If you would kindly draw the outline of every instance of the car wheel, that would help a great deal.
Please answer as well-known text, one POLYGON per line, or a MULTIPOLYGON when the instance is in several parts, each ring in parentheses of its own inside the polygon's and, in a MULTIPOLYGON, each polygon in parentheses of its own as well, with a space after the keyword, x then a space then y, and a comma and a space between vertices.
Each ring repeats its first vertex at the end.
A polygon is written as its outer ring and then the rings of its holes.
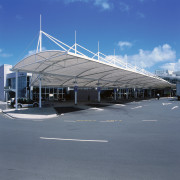
POLYGON ((20 104, 18 104, 18 108, 22 108, 22 105, 20 104))
POLYGON ((38 105, 39 104, 35 103, 34 102, 33 107, 38 107, 38 105))

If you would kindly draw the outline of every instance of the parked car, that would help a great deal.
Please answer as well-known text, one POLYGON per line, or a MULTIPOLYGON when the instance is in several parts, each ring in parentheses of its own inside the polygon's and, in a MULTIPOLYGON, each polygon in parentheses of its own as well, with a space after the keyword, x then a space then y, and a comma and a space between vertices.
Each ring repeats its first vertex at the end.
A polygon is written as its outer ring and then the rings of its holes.
MULTIPOLYGON (((38 107, 39 105, 36 101, 30 100, 32 99, 19 98, 18 101, 18 108, 31 107, 38 107)), ((13 107, 17 106, 16 105, 14 97, 10 103, 11 106, 13 107)))

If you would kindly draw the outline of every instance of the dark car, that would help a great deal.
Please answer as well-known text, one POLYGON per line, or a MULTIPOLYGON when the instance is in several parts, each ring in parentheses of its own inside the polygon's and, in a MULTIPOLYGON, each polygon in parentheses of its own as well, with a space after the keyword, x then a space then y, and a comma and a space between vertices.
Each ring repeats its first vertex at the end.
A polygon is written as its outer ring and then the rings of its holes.
MULTIPOLYGON (((32 99, 19 98, 18 101, 18 108, 29 107, 38 107, 39 104, 35 101, 31 100, 32 99)), ((15 99, 13 99, 10 104, 13 108, 14 107, 16 106, 15 99)))

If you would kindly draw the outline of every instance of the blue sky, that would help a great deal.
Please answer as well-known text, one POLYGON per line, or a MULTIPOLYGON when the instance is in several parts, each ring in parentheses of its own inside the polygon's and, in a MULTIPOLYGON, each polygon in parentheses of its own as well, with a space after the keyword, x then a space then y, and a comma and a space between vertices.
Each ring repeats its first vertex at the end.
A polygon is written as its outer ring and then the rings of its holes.
MULTIPOLYGON (((91 50, 96 53, 98 41, 100 42, 100 51, 105 54, 110 56, 114 54, 114 48, 117 57, 132 64, 140 66, 153 73, 157 69, 180 70, 180 1, 178 0, 0 0, 0 64, 10 64, 14 65, 25 56, 35 50, 37 45, 39 28, 39 15, 42 14, 42 30, 70 45, 74 45, 74 31, 77 30, 77 42, 81 45, 91 50)), ((43 47, 47 49, 55 48, 43 35, 43 47)))

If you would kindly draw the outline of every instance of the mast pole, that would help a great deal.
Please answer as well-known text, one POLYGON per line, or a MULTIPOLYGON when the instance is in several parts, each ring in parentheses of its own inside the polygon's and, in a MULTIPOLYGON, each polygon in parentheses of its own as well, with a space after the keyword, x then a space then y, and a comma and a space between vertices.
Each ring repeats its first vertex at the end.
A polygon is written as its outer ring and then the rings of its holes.
POLYGON ((76 37, 76 29, 75 31, 75 54, 77 54, 77 50, 76 37))
POLYGON ((41 24, 41 13, 40 15, 40 53, 42 50, 42 37, 41 24))

